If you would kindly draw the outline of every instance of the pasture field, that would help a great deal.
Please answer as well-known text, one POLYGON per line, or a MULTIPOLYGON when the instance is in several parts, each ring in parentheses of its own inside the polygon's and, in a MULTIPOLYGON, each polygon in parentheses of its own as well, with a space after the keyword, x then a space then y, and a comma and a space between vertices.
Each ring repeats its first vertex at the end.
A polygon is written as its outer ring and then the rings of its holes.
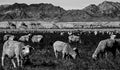
MULTIPOLYGON (((29 56, 29 60, 25 60, 24 65, 24 67, 20 68, 13 68, 12 62, 11 64, 9 57, 8 59, 6 56, 5 61, 5 65, 4 67, 0 67, 0 70, 32 70, 120 70, 120 55, 117 51, 117 56, 114 60, 111 54, 108 55, 108 59, 103 58, 96 61, 92 60, 92 58, 91 57, 97 46, 99 42, 100 41, 104 39, 109 38, 109 35, 105 33, 104 35, 100 33, 96 35, 95 36, 93 32, 91 33, 84 32, 78 36, 82 37, 81 38, 82 42, 81 44, 77 43, 71 43, 69 44, 73 47, 71 48, 76 47, 78 48, 79 56, 75 59, 66 58, 66 60, 61 58, 61 52, 59 55, 58 59, 56 58, 55 57, 53 50, 52 44, 56 41, 58 40, 66 42, 68 42, 68 35, 66 31, 62 37, 60 34, 60 32, 56 32, 58 31, 54 32, 35 32, 33 33, 32 31, 32 35, 38 34, 43 35, 44 38, 43 39, 40 43, 32 43, 31 40, 29 42, 25 42, 25 43, 30 45, 34 47, 36 49, 31 51, 32 52, 29 56)), ((21 33, 23 32, 12 32, 10 33, 8 29, 8 33, 6 30, 6 33, 1 31, 0 36, 0 57, 2 53, 3 42, 4 44, 3 37, 6 34, 12 34, 16 36, 16 40, 21 36, 29 33, 29 31, 27 32, 21 33)), ((120 39, 120 34, 116 34, 118 39, 119 37, 120 39)), ((77 33, 79 32, 74 32, 75 35, 79 34, 77 33)), ((0 59, 0 66, 1 64, 1 57, 0 59)))
POLYGON ((98 29, 100 28, 97 29, 93 28, 95 29, 88 28, 84 29, 86 28, 81 28, 79 29, 22 29, 24 30, 18 29, 0 29, 0 33, 37 33, 35 32, 40 33, 38 32, 44 33, 49 32, 50 33, 59 32, 63 31, 61 32, 81 32, 79 31, 83 32, 94 31, 107 32, 105 31, 112 32, 110 31, 115 32, 117 31, 120 32, 120 29, 118 28, 104 28, 100 29, 102 28, 98 29))

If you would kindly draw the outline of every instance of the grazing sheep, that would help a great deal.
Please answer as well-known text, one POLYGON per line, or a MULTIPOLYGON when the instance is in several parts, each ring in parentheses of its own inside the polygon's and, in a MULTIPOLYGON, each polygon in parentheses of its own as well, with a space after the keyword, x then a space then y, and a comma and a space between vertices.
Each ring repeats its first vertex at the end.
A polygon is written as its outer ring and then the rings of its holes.
POLYGON ((15 36, 10 36, 8 40, 14 40, 15 36))
POLYGON ((58 52, 62 52, 62 58, 66 57, 65 56, 65 54, 68 55, 68 54, 70 55, 75 59, 76 57, 76 53, 71 47, 69 44, 61 41, 55 41, 53 45, 54 51, 56 58, 58 57, 58 52))
POLYGON ((32 46, 26 45, 26 46, 22 43, 17 41, 9 40, 8 40, 4 43, 3 47, 2 58, 1 57, 2 61, 2 66, 4 66, 4 59, 6 54, 9 58, 11 58, 12 63, 15 68, 16 68, 16 65, 13 58, 15 58, 13 57, 17 58, 17 62, 19 67, 21 65, 22 67, 22 61, 23 57, 24 56, 28 55, 30 51, 30 47, 32 46), (21 64, 18 63, 20 63, 21 61, 21 64))
POLYGON ((79 36, 73 35, 71 35, 68 37, 69 43, 73 42, 77 42, 81 43, 81 40, 79 36))
POLYGON ((116 35, 112 35, 114 34, 110 35, 110 39, 115 39, 116 37, 116 35))
POLYGON ((115 39, 106 39, 101 41, 100 41, 97 48, 96 49, 92 56, 93 59, 99 58, 98 57, 101 53, 102 57, 105 53, 107 57, 107 53, 110 52, 112 53, 114 57, 116 56, 116 52, 117 46, 115 39))
POLYGON ((22 36, 18 39, 21 41, 28 41, 30 36, 32 35, 30 34, 22 36))
POLYGON ((5 42, 6 40, 11 39, 12 36, 14 40, 15 36, 13 35, 7 34, 6 36, 5 34, 3 38, 5 42))
POLYGON ((34 35, 32 38, 32 42, 34 43, 35 42, 40 42, 43 37, 42 35, 34 35))

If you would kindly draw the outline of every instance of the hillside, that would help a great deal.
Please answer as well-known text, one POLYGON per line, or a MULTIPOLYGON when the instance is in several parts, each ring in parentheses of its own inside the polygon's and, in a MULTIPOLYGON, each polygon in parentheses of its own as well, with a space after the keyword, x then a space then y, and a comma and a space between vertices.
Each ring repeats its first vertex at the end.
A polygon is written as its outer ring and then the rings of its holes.
POLYGON ((66 10, 58 6, 53 6, 55 5, 45 3, 35 4, 31 4, 29 5, 22 3, 21 4, 17 3, 10 5, 1 5, 0 8, 0 18, 1 22, 3 20, 29 20, 27 19, 32 20, 39 20, 52 21, 71 22, 88 21, 119 21, 120 19, 120 3, 116 2, 105 1, 103 2, 98 5, 92 4, 80 10, 66 10))

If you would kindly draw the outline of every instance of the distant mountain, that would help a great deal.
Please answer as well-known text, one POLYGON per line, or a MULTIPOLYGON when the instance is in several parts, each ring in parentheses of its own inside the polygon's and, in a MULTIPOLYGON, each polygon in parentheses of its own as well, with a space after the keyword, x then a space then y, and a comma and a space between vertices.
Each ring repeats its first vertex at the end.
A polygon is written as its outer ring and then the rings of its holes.
POLYGON ((8 7, 10 5, 7 4, 5 5, 0 5, 0 10, 1 10, 8 7))
MULTIPOLYGON (((113 20, 115 21, 116 20, 118 21, 120 20, 120 3, 116 2, 105 1, 101 3, 97 7, 96 5, 92 4, 83 9, 82 9, 89 13, 90 15, 94 16, 92 18, 95 18, 93 20, 95 19, 96 20, 97 19, 99 21, 100 19, 101 21, 113 21, 113 20)), ((92 19, 91 20, 92 20, 92 19)))
MULTIPOLYGON (((58 6, 54 6, 51 4, 46 4, 42 3, 38 4, 33 4, 29 5, 25 4, 20 4, 16 3, 12 5, 10 5, 7 7, 3 7, 1 8, 0 6, 0 15, 4 15, 2 16, 0 16, 0 19, 3 20, 2 17, 6 15, 7 14, 8 16, 8 14, 12 16, 14 21, 14 19, 27 19, 29 18, 30 19, 37 19, 35 20, 43 19, 41 20, 48 19, 57 19, 57 21, 59 16, 60 18, 60 14, 61 16, 63 12, 64 12, 66 11, 62 8, 58 6)), ((8 17, 4 17, 4 21, 5 19, 6 18, 8 17)))
POLYGON ((62 14, 61 18, 60 16, 60 21, 74 22, 74 21, 78 22, 79 21, 86 21, 91 18, 91 15, 90 15, 86 12, 82 10, 69 10, 62 14))
POLYGON ((90 15, 94 17, 101 16, 102 15, 100 11, 99 12, 99 7, 94 4, 92 4, 88 6, 83 9, 85 11, 90 15))
POLYGON ((23 4, 15 3, 11 5, 0 5, 0 20, 22 20, 22 19, 26 20, 30 19, 28 20, 37 20, 54 21, 58 21, 71 22, 88 21, 119 21, 120 19, 120 3, 116 2, 105 1, 103 2, 98 5, 92 4, 86 7, 81 10, 66 10, 58 6, 55 6, 51 4, 45 3, 35 4, 31 4, 29 5, 22 3, 23 4))
POLYGON ((15 18, 13 16, 9 14, 6 14, 0 19, 5 20, 13 20, 15 18))
POLYGON ((112 17, 119 17, 120 15, 117 14, 120 14, 120 3, 116 2, 111 2, 105 1, 97 6, 99 7, 101 13, 105 16, 112 17))

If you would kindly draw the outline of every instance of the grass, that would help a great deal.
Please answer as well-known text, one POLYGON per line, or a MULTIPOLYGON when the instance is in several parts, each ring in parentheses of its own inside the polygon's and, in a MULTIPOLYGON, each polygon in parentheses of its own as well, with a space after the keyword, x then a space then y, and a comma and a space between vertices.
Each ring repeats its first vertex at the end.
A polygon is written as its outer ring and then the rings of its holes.
MULTIPOLYGON (((5 65, 4 70, 119 70, 120 68, 120 62, 119 57, 120 59, 120 54, 117 54, 117 57, 114 59, 113 59, 111 54, 109 54, 108 59, 103 58, 96 61, 93 61, 91 57, 99 42, 99 41, 107 38, 110 36, 107 34, 103 34, 105 35, 99 34, 95 36, 94 33, 89 33, 91 34, 85 33, 81 34, 80 36, 82 40, 82 44, 75 43, 71 43, 69 44, 73 47, 77 47, 79 52, 79 55, 81 56, 77 56, 76 60, 68 58, 65 60, 66 59, 62 59, 62 55, 60 52, 58 59, 56 58, 55 57, 53 50, 52 44, 57 40, 64 41, 64 42, 68 42, 67 36, 68 37, 67 33, 64 34, 64 36, 60 36, 59 32, 57 33, 42 33, 38 32, 40 33, 32 33, 33 35, 36 34, 40 34, 44 36, 43 41, 39 43, 33 43, 30 41, 26 43, 29 44, 35 48, 36 49, 30 52, 32 52, 29 56, 29 60, 25 60, 24 65, 24 67, 20 68, 13 68, 13 66, 10 61, 10 59, 6 57, 5 61, 5 65)), ((2 40, 3 36, 7 33, 1 33, 0 36, 0 42, 1 40, 0 47, 0 53, 2 53, 2 48, 4 41, 2 40)), ((11 33, 13 34, 19 38, 21 36, 27 34, 25 33, 11 33)), ((118 33, 117 35, 118 39, 120 36, 118 33)), ((77 34, 76 32, 75 34, 77 34)), ((1 61, 0 63, 1 65, 1 61)))

